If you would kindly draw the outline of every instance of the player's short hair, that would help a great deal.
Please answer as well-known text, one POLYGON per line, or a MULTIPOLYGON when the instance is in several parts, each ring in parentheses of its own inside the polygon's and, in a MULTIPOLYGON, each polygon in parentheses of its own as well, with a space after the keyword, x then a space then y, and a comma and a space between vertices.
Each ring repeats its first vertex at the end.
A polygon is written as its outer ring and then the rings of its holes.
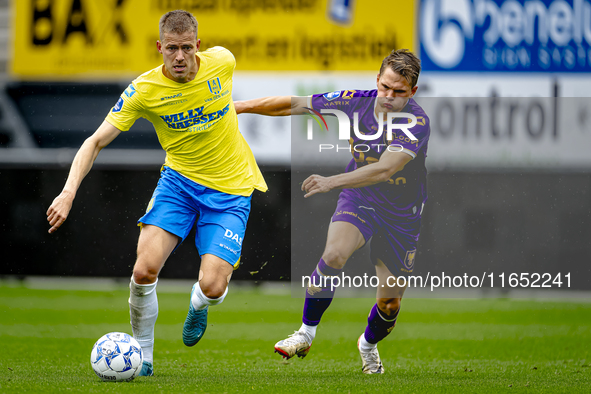
POLYGON ((388 67, 407 80, 412 88, 416 86, 421 69, 421 62, 412 52, 407 49, 397 49, 399 50, 394 50, 387 56, 383 60, 380 70, 380 74, 381 76, 387 67, 388 67))
POLYGON ((175 10, 166 13, 160 18, 159 25, 159 29, 160 41, 162 41, 165 33, 169 33, 182 34, 188 32, 195 32, 195 37, 197 39, 198 23, 195 17, 189 12, 182 10, 175 10))

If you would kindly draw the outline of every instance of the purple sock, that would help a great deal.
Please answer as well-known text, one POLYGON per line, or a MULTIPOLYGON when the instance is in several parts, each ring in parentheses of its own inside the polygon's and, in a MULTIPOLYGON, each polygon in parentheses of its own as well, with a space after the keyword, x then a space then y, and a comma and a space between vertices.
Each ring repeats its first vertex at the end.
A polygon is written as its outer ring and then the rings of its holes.
POLYGON ((396 323, 396 321, 400 308, 392 317, 384 317, 375 304, 371 310, 368 319, 368 324, 365 330, 365 338, 368 343, 376 344, 390 334, 396 323))
POLYGON ((306 292, 306 297, 304 305, 303 318, 302 320, 304 324, 312 326, 318 325, 323 314, 329 306, 334 296, 334 290, 331 291, 330 280, 326 282, 327 286, 321 286, 325 284, 323 278, 326 277, 339 275, 342 271, 342 269, 336 269, 328 266, 321 258, 314 272, 310 275, 311 283, 306 292))

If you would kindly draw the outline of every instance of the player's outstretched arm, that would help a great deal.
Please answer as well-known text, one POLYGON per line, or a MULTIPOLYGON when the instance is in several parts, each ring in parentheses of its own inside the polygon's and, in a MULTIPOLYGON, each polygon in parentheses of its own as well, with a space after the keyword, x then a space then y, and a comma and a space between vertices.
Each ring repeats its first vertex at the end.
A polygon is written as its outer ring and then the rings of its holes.
POLYGON ((328 177, 324 177, 316 174, 312 175, 305 180, 302 185, 301 190, 307 193, 303 196, 306 198, 318 193, 325 193, 331 190, 335 189, 356 188, 368 186, 379 183, 388 181, 396 172, 401 171, 404 167, 413 157, 403 152, 397 152, 385 151, 378 162, 366 165, 351 172, 336 175, 328 177))
POLYGON ((291 100, 296 96, 271 96, 262 98, 240 101, 235 101, 234 104, 237 114, 244 113, 250 113, 271 116, 285 116, 294 115, 302 113, 304 105, 304 100, 291 100))
POLYGON ((77 191, 83 179, 90 170, 101 149, 114 140, 121 131, 106 121, 103 122, 93 135, 86 139, 77 153, 74 159, 65 185, 61 193, 56 197, 47 211, 47 219, 51 227, 48 232, 53 233, 64 223, 69 213, 77 191))

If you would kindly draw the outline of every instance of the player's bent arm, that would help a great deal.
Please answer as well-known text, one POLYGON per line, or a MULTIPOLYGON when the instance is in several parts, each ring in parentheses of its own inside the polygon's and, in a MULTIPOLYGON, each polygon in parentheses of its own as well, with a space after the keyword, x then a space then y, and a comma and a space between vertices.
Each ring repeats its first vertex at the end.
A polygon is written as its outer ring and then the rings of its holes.
POLYGON ((47 220, 52 227, 49 229, 49 233, 55 232, 63 223, 67 218, 77 191, 84 177, 87 175, 100 151, 116 138, 121 131, 106 121, 104 121, 97 130, 88 138, 84 142, 78 151, 72 163, 68 177, 62 192, 53 201, 47 212, 47 220))
POLYGON ((244 113, 248 113, 272 116, 288 116, 303 113, 304 100, 291 100, 296 96, 271 96, 262 98, 240 101, 235 101, 234 104, 237 114, 244 113))
POLYGON ((382 155, 379 161, 359 168, 354 171, 340 174, 328 177, 323 177, 319 175, 312 175, 305 180, 302 185, 302 190, 306 192, 305 198, 318 193, 325 193, 331 190, 335 189, 356 188, 368 186, 387 181, 397 172, 402 170, 404 167, 412 158, 409 154, 401 152, 396 152, 386 151, 382 155))

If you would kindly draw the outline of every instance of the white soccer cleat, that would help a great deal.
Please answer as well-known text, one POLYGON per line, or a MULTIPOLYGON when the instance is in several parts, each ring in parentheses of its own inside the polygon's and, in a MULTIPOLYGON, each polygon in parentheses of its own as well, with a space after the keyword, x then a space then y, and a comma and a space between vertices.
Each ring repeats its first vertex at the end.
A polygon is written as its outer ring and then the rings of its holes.
POLYGON ((284 358, 289 359, 296 355, 301 358, 305 357, 308 353, 311 346, 311 341, 309 342, 307 335, 302 331, 296 331, 292 334, 286 339, 280 341, 275 344, 275 352, 281 354, 284 358))
POLYGON ((379 354, 377 347, 372 350, 368 352, 362 351, 359 345, 360 335, 357 345, 359 350, 363 365, 362 366, 362 372, 366 374, 384 374, 384 368, 380 359, 379 354))

